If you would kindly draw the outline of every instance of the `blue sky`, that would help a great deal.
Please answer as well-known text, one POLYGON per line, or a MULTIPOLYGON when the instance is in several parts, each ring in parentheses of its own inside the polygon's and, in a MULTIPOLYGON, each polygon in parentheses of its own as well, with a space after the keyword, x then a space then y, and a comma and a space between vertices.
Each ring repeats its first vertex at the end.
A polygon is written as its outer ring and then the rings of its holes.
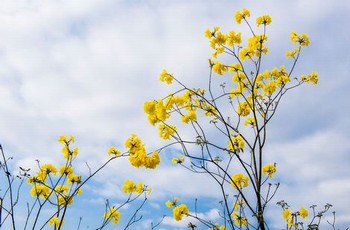
MULTIPOLYGON (((274 19, 268 31, 270 54, 265 66, 273 67, 286 63, 284 52, 292 47, 288 37, 291 30, 309 34, 312 43, 302 54, 296 73, 307 73, 314 69, 319 73, 320 81, 316 87, 302 86, 287 95, 270 128, 270 139, 267 147, 271 160, 279 164, 278 178, 283 183, 276 198, 286 200, 296 209, 302 205, 332 203, 337 214, 337 222, 340 229, 350 226, 349 196, 350 192, 350 141, 349 128, 350 98, 348 70, 350 61, 350 32, 348 28, 350 3, 342 0, 308 0, 282 1, 278 0, 182 1, 118 1, 114 0, 36 1, 22 1, 2 0, 0 10, 0 141, 7 154, 14 157, 13 168, 20 166, 35 168, 35 158, 45 162, 62 162, 57 138, 63 134, 76 135, 76 145, 80 150, 81 163, 78 168, 82 173, 86 171, 85 160, 94 168, 107 159, 106 152, 109 146, 114 145, 120 148, 131 133, 137 133, 147 145, 147 149, 154 149, 164 144, 158 137, 157 131, 148 123, 142 107, 144 101, 163 97, 170 89, 157 81, 159 74, 164 67, 186 84, 193 87, 204 87, 208 74, 207 59, 210 55, 208 41, 203 35, 205 28, 219 25, 224 30, 235 29, 233 18, 234 12, 244 7, 250 9, 253 18, 267 12, 274 19)), ((154 189, 144 210, 145 217, 140 223, 140 229, 145 229, 164 214, 171 214, 164 206, 164 202, 176 195, 191 203, 195 197, 204 200, 207 205, 202 211, 203 215, 217 218, 216 212, 212 209, 218 198, 203 177, 192 175, 180 168, 170 165, 170 155, 163 154, 160 168, 155 171, 135 170, 122 161, 112 163, 88 185, 84 194, 74 206, 67 221, 67 226, 75 226, 77 217, 82 212, 84 230, 88 225, 93 230, 104 209, 104 199, 117 203, 121 202, 120 184, 128 178, 147 183, 154 189)), ((165 219, 162 229, 180 228, 185 225, 165 219)), ((277 226, 281 218, 277 210, 269 216, 277 226)), ((247 31, 243 26, 236 30, 247 31)), ((125 213, 133 209, 127 206, 125 213)))

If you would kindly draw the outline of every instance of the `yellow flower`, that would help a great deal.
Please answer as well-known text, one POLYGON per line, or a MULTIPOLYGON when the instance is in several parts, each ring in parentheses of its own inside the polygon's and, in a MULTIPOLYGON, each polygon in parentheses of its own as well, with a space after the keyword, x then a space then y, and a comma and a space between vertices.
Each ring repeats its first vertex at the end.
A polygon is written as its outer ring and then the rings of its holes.
POLYGON ((294 49, 289 51, 286 51, 286 56, 287 58, 291 57, 291 58, 295 59, 297 54, 299 53, 299 48, 294 49))
POLYGON ((277 84, 276 81, 272 80, 267 83, 262 85, 263 92, 268 96, 270 96, 275 92, 277 88, 277 84))
POLYGON ((240 11, 236 11, 235 13, 235 16, 234 16, 237 23, 240 24, 242 20, 246 18, 246 17, 250 17, 250 13, 249 10, 248 10, 245 8, 240 11))
POLYGON ((224 73, 228 71, 228 70, 227 66, 226 66, 219 62, 215 62, 212 68, 213 71, 219 75, 223 75, 224 73))
POLYGON ((131 193, 134 192, 134 183, 133 181, 128 179, 128 180, 125 181, 123 186, 122 188, 123 192, 127 193, 131 193))
POLYGON ((144 186, 143 182, 139 182, 138 184, 133 184, 135 183, 131 180, 126 180, 124 183, 123 187, 122 188, 123 192, 128 193, 134 193, 132 192, 138 193, 142 193, 144 190, 144 186))
POLYGON ((228 150, 232 152, 238 152, 238 153, 242 151, 243 151, 244 147, 245 147, 245 143, 244 140, 241 135, 237 134, 239 135, 235 135, 231 137, 228 143, 228 150))
POLYGON ((73 203, 73 199, 74 200, 72 196, 69 196, 65 194, 61 195, 58 195, 57 197, 57 201, 58 205, 62 205, 67 206, 73 203))
POLYGON ((239 53, 239 57, 242 61, 243 60, 251 59, 254 53, 254 52, 255 51, 248 47, 244 47, 246 48, 241 49, 239 53))
POLYGON ((194 109, 190 109, 188 113, 188 114, 183 115, 181 118, 184 123, 188 123, 190 121, 196 121, 197 119, 196 111, 194 109))
POLYGON ((170 138, 176 131, 176 127, 168 124, 166 124, 160 123, 158 127, 159 131, 159 135, 162 139, 166 140, 170 139, 170 138))
POLYGON ((290 38, 293 43, 296 44, 298 43, 300 46, 308 46, 310 42, 309 37, 305 34, 298 34, 297 32, 293 31, 290 34, 290 38))
POLYGON ((45 172, 47 174, 53 173, 55 176, 57 172, 57 169, 54 165, 50 164, 45 164, 41 166, 41 171, 45 172))
POLYGON ((241 189, 248 186, 248 182, 249 180, 248 176, 246 176, 242 173, 236 173, 238 174, 234 174, 231 178, 231 186, 232 186, 237 189, 241 189))
POLYGON ((121 215, 120 212, 114 207, 110 208, 104 215, 104 219, 109 220, 114 224, 118 224, 121 215))
POLYGON ((268 165, 263 166, 262 170, 263 174, 267 175, 270 178, 272 178, 272 175, 276 172, 276 168, 275 164, 266 164, 268 165))
POLYGON ((78 148, 74 148, 72 154, 75 156, 79 155, 78 154, 78 150, 79 152, 78 148))
POLYGON ((60 143, 64 144, 68 142, 68 137, 64 135, 61 135, 58 140, 60 143))
POLYGON ((47 199, 50 195, 51 194, 51 190, 49 186, 46 184, 34 184, 33 187, 32 187, 30 192, 32 196, 37 196, 43 199, 47 199))
POLYGON ((73 173, 73 169, 72 166, 70 166, 64 165, 60 167, 59 172, 62 176, 64 174, 67 175, 71 174, 73 173))
POLYGON ((125 143, 125 147, 129 149, 129 151, 132 151, 140 149, 143 145, 141 139, 135 134, 131 134, 131 136, 127 139, 125 143))
POLYGON ((138 193, 142 193, 144 190, 144 186, 143 182, 139 182, 136 186, 135 185, 134 192, 138 193))
POLYGON ((234 220, 235 224, 241 227, 242 226, 246 226, 248 224, 248 220, 244 217, 240 216, 237 212, 232 212, 232 214, 231 215, 234 220))
POLYGON ((317 72, 313 71, 312 73, 307 76, 307 78, 306 82, 309 82, 313 84, 317 84, 318 82, 318 76, 317 72))
POLYGON ((180 155, 179 158, 175 157, 172 158, 172 163, 176 164, 180 164, 184 163, 185 160, 183 155, 180 155))
POLYGON ((244 123, 245 126, 249 126, 248 125, 255 127, 253 126, 256 126, 256 121, 254 117, 250 117, 246 119, 244 123))
POLYGON ((165 82, 168 84, 171 84, 173 80, 173 76, 170 74, 164 69, 163 70, 160 75, 160 81, 165 82))
POLYGON ((283 212, 283 218, 286 220, 290 219, 292 216, 292 211, 290 209, 286 208, 283 212))
POLYGON ((263 24, 265 25, 269 25, 272 21, 271 17, 268 15, 264 15, 259 17, 256 19, 257 26, 259 26, 263 24))
POLYGON ((72 174, 68 174, 68 181, 66 182, 71 183, 75 183, 80 184, 81 182, 81 176, 74 174, 70 173, 72 174))
POLYGON ((300 216, 305 219, 306 218, 308 217, 308 211, 303 207, 301 207, 299 211, 300 216))
POLYGON ((165 203, 168 208, 173 208, 178 205, 177 204, 177 203, 179 199, 178 197, 173 197, 175 198, 171 201, 169 200, 165 203))
POLYGON ((234 46, 234 44, 240 44, 241 42, 241 34, 240 32, 238 33, 233 32, 235 31, 230 31, 226 37, 226 42, 228 46, 234 46))
POLYGON ((180 204, 180 205, 174 208, 173 211, 173 216, 176 221, 178 221, 182 220, 182 219, 184 215, 188 215, 189 213, 189 211, 186 205, 184 204, 180 204))
POLYGON ((112 148, 111 146, 108 150, 108 154, 109 156, 112 155, 119 156, 121 153, 119 150, 112 146, 112 148))
POLYGON ((63 226, 64 221, 63 220, 59 220, 57 216, 52 217, 49 221, 49 225, 53 225, 57 227, 59 226, 63 226))
POLYGON ((160 160, 159 153, 155 151, 151 153, 153 154, 149 156, 146 156, 145 160, 144 158, 144 166, 149 169, 154 169, 160 164, 160 160))
POLYGON ((249 115, 251 110, 249 105, 248 103, 244 101, 245 102, 240 102, 237 108, 237 114, 240 116, 247 116, 249 115))
POLYGON ((213 35, 213 33, 209 30, 211 29, 207 28, 204 33, 205 37, 206 37, 210 39, 213 35))
POLYGON ((65 185, 57 185, 54 189, 55 192, 60 195, 64 194, 68 194, 69 190, 69 187, 65 185))

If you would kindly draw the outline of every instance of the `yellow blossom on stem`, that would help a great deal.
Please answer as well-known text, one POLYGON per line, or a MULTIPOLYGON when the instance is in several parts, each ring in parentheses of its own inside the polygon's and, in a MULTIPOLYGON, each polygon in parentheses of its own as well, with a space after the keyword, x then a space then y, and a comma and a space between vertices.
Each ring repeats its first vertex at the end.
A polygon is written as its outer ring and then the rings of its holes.
POLYGON ((121 214, 120 213, 115 207, 111 207, 104 215, 104 219, 109 220, 114 224, 118 224, 118 223, 120 219, 121 214))
POLYGON ((248 17, 250 17, 250 13, 249 10, 248 10, 245 8, 240 11, 236 11, 235 13, 235 16, 234 16, 237 23, 240 24, 242 20, 248 17))
POLYGON ((301 207, 299 211, 299 215, 303 218, 304 218, 304 219, 308 217, 308 211, 303 207, 301 207))
POLYGON ((237 212, 232 212, 232 214, 231 215, 234 220, 235 224, 241 227, 244 226, 246 226, 248 224, 248 220, 244 217, 240 216, 237 212))
POLYGON ((122 188, 123 192, 128 193, 132 193, 134 190, 134 183, 133 181, 128 179, 128 180, 125 181, 123 186, 122 188))
POLYGON ((272 175, 277 171, 276 168, 275 164, 270 164, 272 163, 268 164, 264 166, 263 166, 262 170, 263 174, 267 175, 270 178, 272 178, 272 175))
POLYGON ((219 75, 223 75, 224 73, 228 71, 227 65, 226 67, 224 64, 223 64, 217 61, 218 62, 215 62, 212 68, 213 71, 219 75))
POLYGON ((310 42, 309 37, 305 34, 298 34, 297 32, 293 31, 290 34, 290 38, 293 43, 295 44, 299 44, 301 46, 308 46, 310 42))
POLYGON ((256 19, 257 26, 259 26, 263 24, 264 25, 269 25, 272 21, 271 17, 268 15, 264 15, 262 16, 261 16, 256 19))
POLYGON ((195 110, 194 109, 190 109, 188 113, 182 116, 181 118, 184 123, 188 123, 190 121, 196 121, 197 119, 197 115, 195 110))
POLYGON ((149 169, 154 169, 160 164, 160 160, 159 153, 155 151, 150 154, 152 155, 146 157, 144 161, 144 166, 149 169))
POLYGON ((55 176, 57 172, 57 169, 54 165, 50 164, 45 164, 41 166, 41 171, 45 172, 47 174, 53 173, 55 176))
POLYGON ((236 173, 238 174, 234 174, 231 178, 231 186, 232 186, 237 189, 241 189, 248 186, 248 182, 249 180, 248 176, 247 176, 242 173, 236 173))
POLYGON ((287 51, 286 52, 286 56, 287 58, 291 58, 295 59, 297 54, 299 53, 300 49, 299 48, 295 48, 295 49, 287 51))
POLYGON ((317 84, 318 82, 318 76, 317 72, 313 71, 312 73, 306 76, 302 75, 301 78, 302 81, 313 84, 317 84))
POLYGON ((249 126, 249 125, 253 127, 256 126, 256 121, 254 117, 250 117, 246 119, 244 123, 245 126, 249 126))
POLYGON ((80 175, 72 174, 72 173, 68 175, 68 177, 67 175, 68 179, 67 183, 75 183, 80 184, 81 182, 81 177, 80 175))
POLYGON ((180 205, 174 208, 173 211, 173 216, 176 221, 178 221, 182 220, 182 219, 186 214, 186 217, 189 213, 189 211, 186 205, 187 204, 180 204, 180 205))
POLYGON ((245 144, 244 140, 240 134, 232 136, 231 137, 228 143, 228 150, 232 152, 238 152, 236 153, 242 152, 245 146, 245 144))
POLYGON ((72 166, 70 166, 64 165, 60 167, 59 171, 60 175, 64 175, 62 174, 68 175, 73 173, 73 169, 72 166))
POLYGON ((233 31, 229 31, 229 32, 226 37, 226 42, 228 46, 234 46, 236 44, 240 44, 241 42, 241 32, 237 33, 233 31))
POLYGON ((58 220, 60 219, 56 216, 55 216, 51 218, 48 223, 50 224, 48 225, 52 225, 56 227, 61 226, 63 226, 63 222, 64 224, 63 220, 58 220))
POLYGON ((283 219, 287 220, 291 218, 292 216, 292 211, 288 208, 286 208, 283 212, 283 219))
POLYGON ((272 80, 267 83, 262 85, 263 92, 268 96, 270 96, 275 92, 277 88, 277 84, 276 81, 272 80))
POLYGON ((173 80, 173 76, 170 74, 164 69, 161 73, 160 76, 160 81, 162 82, 166 82, 167 84, 171 84, 173 80))
POLYGON ((173 208, 177 206, 177 203, 179 199, 178 197, 174 197, 174 199, 173 200, 169 200, 165 203, 168 208, 173 208))
POLYGON ((183 155, 181 155, 177 158, 178 157, 173 157, 172 159, 172 163, 176 164, 180 164, 184 163, 185 159, 183 155))
POLYGON ((120 151, 113 146, 109 148, 108 151, 108 156, 114 155, 117 156, 118 156, 122 153, 120 151))
POLYGON ((158 128, 159 132, 159 136, 163 139, 166 140, 170 139, 170 138, 176 131, 176 127, 172 125, 166 124, 161 123, 162 124, 159 124, 158 128))
POLYGON ((247 116, 249 115, 251 110, 249 105, 245 100, 244 102, 240 102, 237 108, 237 114, 240 116, 247 116))
POLYGON ((39 184, 35 183, 31 189, 30 194, 33 196, 37 196, 43 199, 47 199, 50 195, 51 194, 51 190, 49 186, 46 184, 39 184))

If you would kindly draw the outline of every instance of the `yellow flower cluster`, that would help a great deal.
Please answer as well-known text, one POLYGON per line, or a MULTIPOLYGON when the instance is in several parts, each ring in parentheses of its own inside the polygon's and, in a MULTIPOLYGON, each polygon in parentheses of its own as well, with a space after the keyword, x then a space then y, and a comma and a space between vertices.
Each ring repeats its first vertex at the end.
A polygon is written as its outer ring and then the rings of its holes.
POLYGON ((272 175, 277 172, 276 166, 277 165, 273 164, 269 163, 271 164, 266 164, 266 165, 262 167, 262 170, 263 174, 267 175, 270 178, 272 178, 272 175))
POLYGON ((72 151, 69 147, 70 144, 75 142, 75 140, 74 136, 69 136, 61 135, 58 140, 63 146, 62 152, 65 159, 70 160, 73 156, 77 156, 78 152, 78 148, 74 148, 72 151))
POLYGON ((254 35, 248 39, 248 43, 246 47, 242 48, 239 53, 239 58, 242 60, 246 60, 253 59, 253 57, 255 57, 259 58, 262 54, 266 54, 268 52, 268 48, 265 45, 266 40, 267 42, 267 36, 265 35, 254 35))
POLYGON ((290 34, 290 39, 294 44, 298 44, 300 46, 308 46, 310 42, 309 37, 305 34, 298 34, 297 32, 293 31, 290 34))
MULTIPOLYGON (((39 165, 39 170, 32 176, 27 179, 27 181, 31 186, 30 194, 33 196, 49 202, 59 207, 71 205, 73 202, 74 196, 81 194, 82 190, 80 184, 82 183, 80 175, 74 174, 72 165, 73 157, 77 155, 77 148, 71 150, 70 146, 74 141, 74 136, 61 136, 58 140, 63 146, 63 155, 66 160, 66 163, 58 168, 52 164, 47 164, 39 165)), ((49 224, 57 227, 63 224, 63 221, 56 216, 54 216, 49 220, 49 224)))
POLYGON ((171 136, 176 132, 176 128, 175 126, 162 123, 158 125, 159 132, 159 136, 163 139, 165 140, 170 139, 171 136))
POLYGON ((117 156, 121 155, 121 152, 113 146, 109 148, 107 152, 107 153, 110 157, 112 155, 117 156))
POLYGON ((185 215, 187 216, 189 215, 189 211, 186 205, 187 204, 181 204, 177 206, 173 209, 173 218, 177 221, 183 220, 182 219, 185 215))
POLYGON ((283 219, 287 222, 288 227, 295 227, 296 225, 296 216, 300 216, 305 219, 306 218, 308 217, 308 211, 303 207, 302 206, 299 210, 299 211, 293 213, 289 208, 285 208, 282 214, 283 215, 283 219))
POLYGON ((48 225, 53 225, 55 229, 59 227, 59 226, 63 226, 64 222, 65 221, 61 220, 56 216, 55 216, 51 218, 48 223, 50 224, 48 225))
POLYGON ((240 24, 242 20, 248 18, 246 17, 250 17, 250 11, 245 8, 244 7, 241 11, 237 11, 235 12, 235 16, 234 16, 237 23, 240 24))
POLYGON ((238 212, 232 212, 232 214, 231 215, 236 225, 240 227, 245 226, 249 225, 248 224, 248 221, 246 217, 240 216, 238 212))
POLYGON ((257 26, 264 25, 269 25, 272 21, 271 17, 268 15, 264 15, 259 17, 256 19, 257 26))
POLYGON ((205 94, 205 90, 201 89, 195 89, 191 90, 187 89, 182 94, 178 93, 177 95, 172 94, 165 98, 166 99, 162 99, 151 101, 146 101, 143 107, 146 114, 151 125, 158 125, 159 135, 162 139, 166 140, 170 139, 174 134, 175 136, 177 130, 176 126, 167 123, 167 119, 169 119, 174 112, 180 114, 183 123, 196 122, 197 120, 197 110, 199 109, 203 111, 206 116, 217 116, 217 109, 208 102, 202 99, 204 94, 205 94))
POLYGON ((242 152, 245 146, 245 142, 241 135, 237 134, 239 135, 233 135, 228 142, 228 147, 227 147, 230 152, 233 152, 237 153, 242 152))
POLYGON ((181 155, 177 158, 178 157, 173 157, 172 159, 172 163, 177 164, 181 164, 185 162, 185 159, 183 155, 181 155))
POLYGON ((148 155, 147 155, 145 147, 140 138, 137 137, 137 135, 133 134, 126 140, 125 145, 125 147, 128 148, 129 156, 129 163, 135 167, 145 167, 150 169, 154 169, 155 168, 159 165, 160 161, 159 153, 157 152, 152 152, 152 154, 148 155))
POLYGON ((144 182, 138 182, 140 183, 136 184, 131 180, 126 180, 123 185, 122 190, 126 193, 139 193, 139 194, 143 192, 146 189, 143 183, 144 182))
POLYGON ((111 207, 104 215, 104 219, 109 220, 114 224, 118 224, 118 223, 120 219, 121 213, 120 215, 119 209, 118 211, 115 207, 111 207))
POLYGON ((304 82, 310 83, 313 84, 317 84, 318 82, 318 76, 317 72, 313 71, 312 73, 306 76, 304 75, 301 76, 301 80, 304 82))
POLYGON ((223 53, 225 50, 225 46, 232 47, 235 45, 239 45, 242 41, 241 40, 241 33, 238 33, 232 30, 225 34, 220 31, 220 27, 214 27, 213 31, 207 28, 204 33, 205 37, 207 37, 210 41, 210 46, 214 51, 211 55, 215 58, 217 58, 219 54, 223 53))
POLYGON ((162 82, 166 82, 167 84, 171 84, 173 80, 173 76, 170 74, 164 69, 161 73, 160 76, 160 81, 162 82))
POLYGON ((248 183, 249 179, 248 176, 247 176, 242 173, 239 173, 232 175, 231 180, 231 186, 235 188, 236 189, 243 189, 244 187, 248 187, 248 183))
POLYGON ((174 199, 173 200, 169 200, 165 203, 168 208, 173 208, 177 206, 177 203, 179 199, 178 197, 174 197, 174 199))
POLYGON ((225 230, 226 229, 224 225, 220 225, 217 223, 215 223, 213 227, 208 228, 208 230, 225 230))
POLYGON ((176 221, 180 221, 185 215, 187 216, 189 215, 189 211, 186 205, 187 204, 182 204, 178 205, 179 198, 175 197, 174 198, 174 199, 170 201, 169 199, 166 203, 165 203, 168 208, 172 208, 173 210, 173 217, 176 221))

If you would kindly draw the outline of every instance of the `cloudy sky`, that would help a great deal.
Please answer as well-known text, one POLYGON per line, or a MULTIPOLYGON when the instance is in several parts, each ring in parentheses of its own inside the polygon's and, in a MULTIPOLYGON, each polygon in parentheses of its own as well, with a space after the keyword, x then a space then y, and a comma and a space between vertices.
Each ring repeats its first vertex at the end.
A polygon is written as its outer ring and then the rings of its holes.
MULTIPOLYGON (((286 63, 284 52, 292 47, 288 37, 291 30, 309 34, 312 44, 303 52, 296 73, 307 73, 315 69, 319 74, 320 80, 317 86, 303 86, 288 94, 270 127, 269 158, 280 166, 277 178, 283 183, 275 200, 284 199, 297 209, 301 206, 333 204, 339 229, 350 226, 350 170, 348 166, 350 162, 350 124, 348 116, 350 112, 349 92, 350 40, 349 22, 350 2, 343 0, 298 0, 292 1, 270 0, 217 0, 213 1, 185 0, 168 1, 164 0, 92 0, 54 1, 24 0, 0 0, 0 142, 8 155, 15 157, 10 166, 35 167, 35 158, 45 162, 62 162, 57 138, 63 134, 76 135, 76 146, 80 148, 81 172, 87 171, 84 161, 95 167, 106 160, 106 150, 112 145, 122 148, 124 140, 132 133, 137 133, 144 141, 149 149, 160 147, 163 143, 158 137, 157 131, 147 121, 142 109, 143 101, 163 97, 170 89, 157 81, 159 74, 164 67, 187 85, 194 87, 204 87, 208 74, 207 59, 211 52, 202 32, 208 27, 219 25, 225 30, 233 29, 247 31, 244 27, 235 27, 233 19, 234 12, 244 7, 250 9, 253 18, 262 14, 270 14, 273 20, 268 32, 270 55, 265 64, 272 67, 286 63)), ((113 162, 89 184, 84 194, 73 208, 66 222, 67 226, 77 226, 78 216, 83 216, 82 229, 94 229, 103 212, 105 198, 117 204, 122 201, 121 184, 127 178, 144 181, 153 188, 153 193, 148 202, 139 228, 148 229, 152 221, 156 222, 163 214, 171 214, 164 206, 164 202, 176 195, 189 202, 196 198, 203 199, 208 205, 201 215, 218 219, 217 212, 208 204, 216 204, 218 198, 204 178, 193 175, 168 163, 170 157, 163 154, 160 168, 155 171, 135 170, 128 166, 126 161, 113 162)), ((272 226, 280 227, 280 214, 277 210, 270 215, 272 226)), ((162 229, 180 228, 184 225, 165 219, 162 229)), ((125 207, 126 214, 133 207, 125 207)), ((30 189, 25 187, 23 194, 30 189)))

